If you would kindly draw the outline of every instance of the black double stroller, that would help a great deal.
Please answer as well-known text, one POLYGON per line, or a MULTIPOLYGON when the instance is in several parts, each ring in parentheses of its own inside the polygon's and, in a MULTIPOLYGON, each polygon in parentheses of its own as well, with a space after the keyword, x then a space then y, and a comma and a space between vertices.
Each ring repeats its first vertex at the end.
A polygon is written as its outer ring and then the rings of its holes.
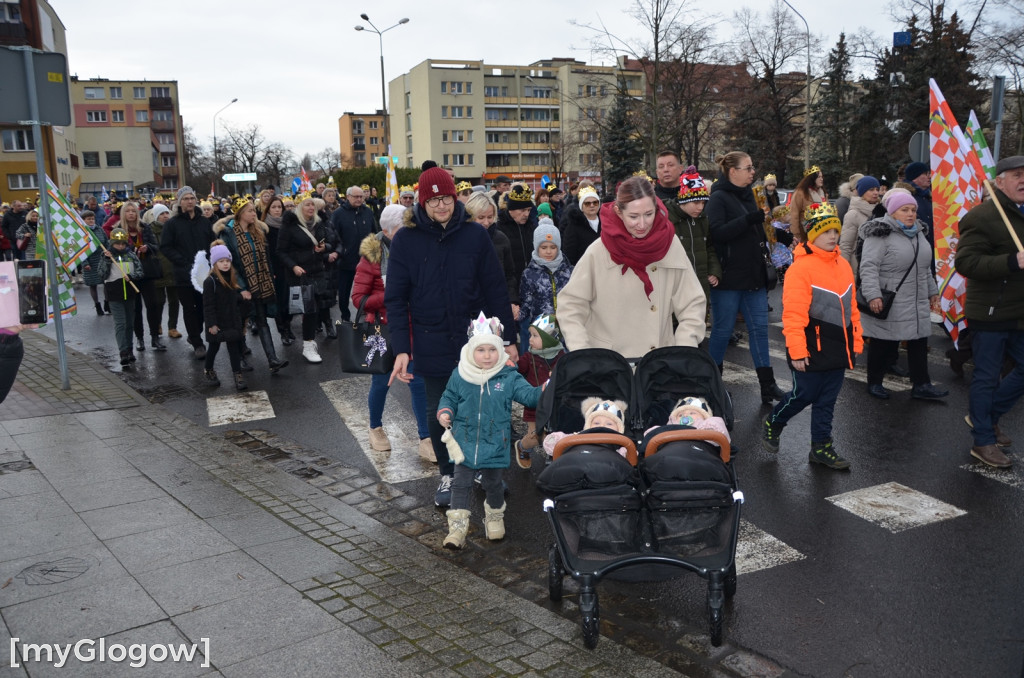
POLYGON ((730 430, 733 423, 732 406, 715 363, 704 350, 685 347, 667 347, 650 351, 633 367, 622 355, 606 349, 587 349, 570 352, 559 361, 537 408, 537 430, 572 432, 584 428, 581 402, 590 396, 627 402, 625 434, 598 427, 559 439, 551 463, 538 478, 537 486, 546 497, 543 505, 555 539, 549 551, 548 578, 550 600, 561 601, 565 574, 579 582, 579 605, 585 646, 595 648, 599 634, 599 607, 596 586, 603 577, 622 569, 634 579, 663 578, 666 570, 681 568, 695 572, 708 581, 707 607, 712 645, 721 645, 723 630, 723 604, 736 590, 735 553, 743 495, 738 489, 727 438, 719 432, 664 424, 678 399, 688 396, 702 396, 730 430), (644 435, 645 429, 659 427, 644 435))

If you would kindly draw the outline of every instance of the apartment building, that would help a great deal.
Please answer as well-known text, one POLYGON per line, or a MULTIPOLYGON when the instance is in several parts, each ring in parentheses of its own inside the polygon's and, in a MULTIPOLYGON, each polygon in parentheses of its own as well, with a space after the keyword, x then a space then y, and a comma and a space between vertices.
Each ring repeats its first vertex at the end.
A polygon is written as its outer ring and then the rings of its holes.
POLYGON ((373 166, 376 157, 386 155, 385 118, 382 111, 378 110, 371 114, 364 114, 345 112, 339 119, 339 145, 342 168, 373 166))
POLYGON ((577 60, 557 58, 524 65, 496 65, 464 60, 425 60, 389 83, 391 143, 393 154, 403 159, 402 165, 415 168, 428 158, 454 170, 457 178, 477 183, 489 182, 503 174, 538 186, 545 175, 561 184, 579 177, 600 177, 600 140, 602 123, 608 117, 617 92, 636 97, 644 95, 645 79, 642 70, 627 71, 619 67, 592 66, 577 60))
POLYGON ((79 190, 81 194, 100 194, 104 188, 123 197, 135 194, 151 195, 162 190, 172 191, 184 184, 184 162, 183 137, 177 82, 172 80, 136 80, 82 79, 73 77, 71 82, 73 115, 80 150, 82 183, 79 190))
MULTIPOLYGON (((0 0, 0 46, 28 46, 49 52, 57 52, 67 56, 65 29, 57 14, 46 0, 0 0)), ((31 127, 0 123, 0 196, 6 203, 15 199, 34 201, 39 191, 34 141, 31 127)), ((79 179, 80 163, 77 148, 75 126, 45 126, 42 130, 43 154, 46 174, 65 192, 75 192, 79 179)), ((3 78, 18 77, 22 74, 3 73, 3 78)))

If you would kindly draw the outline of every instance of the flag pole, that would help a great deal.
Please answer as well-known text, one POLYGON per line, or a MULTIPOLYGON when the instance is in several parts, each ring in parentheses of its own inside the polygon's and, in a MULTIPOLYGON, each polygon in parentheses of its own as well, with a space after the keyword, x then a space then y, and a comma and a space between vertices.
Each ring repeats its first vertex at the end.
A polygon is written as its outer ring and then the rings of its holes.
POLYGON ((1004 224, 1009 232, 1012 239, 1017 248, 1018 252, 1024 251, 1024 247, 1009 221, 1009 220, 997 196, 993 187, 986 177, 984 181, 985 186, 995 204, 1004 224))

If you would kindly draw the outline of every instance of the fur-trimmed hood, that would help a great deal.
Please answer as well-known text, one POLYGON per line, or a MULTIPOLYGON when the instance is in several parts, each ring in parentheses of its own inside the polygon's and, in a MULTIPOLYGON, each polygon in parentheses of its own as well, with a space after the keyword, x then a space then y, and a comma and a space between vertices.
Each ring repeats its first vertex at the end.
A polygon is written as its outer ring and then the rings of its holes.
POLYGON ((365 258, 372 264, 377 264, 381 262, 383 253, 383 247, 381 241, 377 238, 378 234, 370 234, 361 241, 359 248, 359 255, 365 258))
MULTIPOLYGON (((213 227, 212 227, 215 237, 219 237, 229 226, 234 220, 234 216, 225 216, 214 223, 213 227)), ((266 236, 269 232, 270 228, 267 223, 257 219, 255 223, 256 228, 262 232, 266 236)))
MULTIPOLYGON (((901 230, 902 226, 899 222, 889 215, 880 218, 871 220, 866 222, 860 227, 859 232, 860 237, 865 239, 871 237, 886 237, 901 230)), ((919 220, 916 223, 920 233, 927 235, 928 229, 927 224, 919 220)))
POLYGON ((855 187, 851 186, 851 185, 848 181, 841 184, 838 189, 840 197, 853 198, 856 194, 855 187))

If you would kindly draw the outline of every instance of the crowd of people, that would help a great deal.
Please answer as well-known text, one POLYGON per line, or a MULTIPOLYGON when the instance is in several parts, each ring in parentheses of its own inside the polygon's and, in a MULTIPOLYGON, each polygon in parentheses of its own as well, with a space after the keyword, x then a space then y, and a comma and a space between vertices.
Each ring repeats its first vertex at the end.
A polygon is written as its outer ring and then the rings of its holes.
MULTIPOLYGON (((98 315, 112 314, 122 365, 129 369, 149 330, 151 348, 165 351, 163 317, 167 305, 167 337, 179 338, 178 318, 211 387, 220 384, 214 364, 220 343, 225 343, 236 388, 246 388, 243 373, 252 369, 246 335, 258 336, 271 373, 288 366, 269 328, 273 317, 281 345, 294 343, 293 316, 301 316, 302 358, 320 364, 319 343, 337 338, 332 315, 388 325, 394 360, 393 373, 373 376, 368 399, 370 445, 379 451, 391 449, 381 420, 389 388, 396 380, 410 385, 422 458, 437 464, 440 479, 434 503, 449 510, 451 547, 462 546, 468 518, 467 492, 475 476, 486 490, 485 517, 488 538, 501 538, 504 503, 500 471, 513 461, 528 469, 544 435, 534 428, 532 407, 563 352, 601 346, 633 359, 662 346, 703 346, 721 370, 741 316, 763 403, 773 408, 762 420, 761 447, 776 453, 784 426, 805 407, 812 407, 810 461, 838 470, 851 466, 832 442, 832 414, 844 376, 867 346, 867 394, 884 401, 893 397, 882 377, 896 369, 900 345, 907 353, 912 399, 939 400, 949 393, 930 379, 926 351, 939 301, 935 278, 928 167, 912 162, 895 185, 859 173, 851 176, 834 205, 828 200, 819 168, 810 167, 786 202, 772 173, 758 178, 750 156, 738 150, 720 157, 718 176, 710 182, 668 150, 657 157, 654 179, 642 172, 621 182, 604 200, 590 182, 573 183, 568 194, 554 185, 538 190, 499 176, 492 189, 455 182, 451 171, 426 162, 416 187, 402 186, 399 203, 386 206, 369 186, 349 186, 342 197, 331 185, 297 197, 277 196, 272 188, 231 201, 201 200, 189 186, 178 190, 173 200, 106 206, 89 196, 80 214, 106 248, 81 267, 98 315), (781 279, 783 331, 794 385, 786 392, 775 381, 768 345, 769 292, 781 279), (526 437, 514 441, 509 413, 513 399, 525 405, 526 437)), ((966 312, 976 363, 967 422, 975 435, 971 455, 992 467, 1009 467, 1008 438, 997 425, 1024 391, 1024 257, 1011 236, 1024 237, 1024 156, 1000 161, 993 194, 962 221, 957 268, 968 281, 966 312)), ((5 254, 33 251, 33 214, 18 202, 3 218, 5 254)))

